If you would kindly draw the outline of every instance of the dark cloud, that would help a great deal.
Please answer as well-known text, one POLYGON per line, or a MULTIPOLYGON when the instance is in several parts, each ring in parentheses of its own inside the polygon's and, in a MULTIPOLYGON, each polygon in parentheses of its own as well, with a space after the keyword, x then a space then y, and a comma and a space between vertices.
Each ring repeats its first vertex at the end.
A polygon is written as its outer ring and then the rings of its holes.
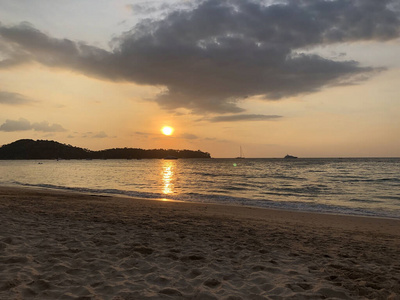
POLYGON ((4 91, 0 91, 0 104, 15 105, 20 105, 29 104, 33 102, 33 101, 22 95, 18 93, 8 92, 4 91))
POLYGON ((134 4, 130 4, 126 5, 127 8, 131 10, 134 15, 147 15, 165 13, 165 11, 171 10, 175 7, 166 3, 157 3, 154 1, 146 1, 144 2, 134 4))
POLYGON ((7 120, 1 125, 0 126, 0 131, 10 132, 19 131, 24 131, 33 129, 29 121, 25 119, 21 118, 18 120, 7 120))
POLYGON ((82 135, 83 138, 105 138, 110 137, 103 131, 99 131, 101 132, 87 132, 82 135))
POLYGON ((38 123, 33 123, 32 125, 32 129, 36 131, 47 132, 62 132, 67 131, 61 125, 57 124, 55 124, 49 125, 49 123, 45 121, 38 123))
POLYGON ((23 118, 18 119, 20 120, 8 120, 8 119, 1 125, 0 126, 0 131, 11 132, 32 130, 40 132, 62 132, 67 131, 61 125, 57 124, 55 124, 49 125, 49 123, 44 121, 39 123, 31 123, 27 120, 23 118))
POLYGON ((188 140, 198 139, 198 136, 197 136, 193 134, 187 133, 182 134, 180 137, 182 137, 184 139, 190 139, 188 140))
MULTIPOLYGON (((107 75, 107 69, 112 70, 111 65, 111 58, 113 54, 102 49, 79 42, 75 42, 67 39, 60 39, 52 38, 31 26, 29 23, 21 23, 20 25, 11 27, 0 26, 0 54, 4 57, 0 63, 0 67, 8 67, 23 63, 32 62, 38 62, 50 67, 67 68, 92 76, 110 79, 118 79, 110 77, 113 72, 107 75), (1 46, 7 43, 7 47, 1 47, 1 46)), ((113 63, 117 63, 114 59, 113 63)), ((113 67, 118 69, 118 66, 113 67)))
POLYGON ((150 14, 156 12, 157 12, 157 7, 148 3, 144 3, 145 2, 141 3, 133 4, 128 4, 127 3, 126 8, 132 11, 135 15, 138 14, 150 14))
POLYGON ((109 136, 104 132, 102 131, 100 132, 99 132, 93 135, 93 138, 105 138, 109 136))
POLYGON ((355 61, 339 61, 305 53, 304 49, 341 42, 353 42, 369 40, 384 41, 399 37, 400 23, 396 1, 382 0, 289 0, 267 5, 263 1, 241 0, 207 0, 198 2, 194 8, 174 10, 161 19, 144 19, 132 29, 112 41, 113 50, 109 51, 70 40, 52 38, 25 23, 14 27, 0 26, 0 50, 4 59, 0 63, 0 67, 9 67, 19 63, 34 61, 53 67, 66 68, 102 79, 117 81, 128 81, 166 87, 165 91, 155 99, 163 107, 168 109, 185 108, 198 112, 238 113, 244 110, 237 106, 238 101, 254 95, 262 96, 266 99, 279 99, 300 94, 314 92, 328 86, 354 83, 373 74, 374 68, 362 67, 355 61))
POLYGON ((164 3, 157 1, 144 1, 140 3, 131 4, 127 4, 126 8, 130 10, 135 17, 140 19, 146 18, 161 19, 166 17, 170 13, 174 11, 192 10, 196 6, 196 1, 190 1, 183 0, 179 1, 175 1, 172 3, 164 3))
POLYGON ((214 118, 209 119, 209 121, 214 122, 226 122, 245 121, 262 121, 278 119, 282 117, 283 116, 275 115, 271 115, 251 114, 237 114, 233 115, 225 115, 213 117, 214 118))
POLYGON ((150 134, 146 132, 141 132, 137 131, 135 132, 134 133, 134 134, 143 136, 147 136, 150 134))

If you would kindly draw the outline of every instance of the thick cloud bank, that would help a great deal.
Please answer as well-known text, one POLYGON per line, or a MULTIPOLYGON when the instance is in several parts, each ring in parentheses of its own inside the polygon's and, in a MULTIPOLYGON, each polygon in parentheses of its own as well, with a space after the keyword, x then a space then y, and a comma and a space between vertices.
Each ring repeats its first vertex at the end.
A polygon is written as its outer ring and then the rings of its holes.
POLYGON ((385 41, 399 37, 400 25, 399 12, 395 7, 395 1, 383 0, 288 0, 266 5, 263 1, 239 0, 202 0, 192 9, 173 11, 161 20, 143 20, 128 32, 112 40, 113 50, 109 51, 82 43, 50 37, 26 23, 13 27, 0 26, 0 50, 4 58, 0 63, 0 68, 9 68, 15 65, 34 61, 51 67, 68 68, 94 77, 117 81, 126 81, 167 87, 155 100, 163 107, 170 109, 183 107, 198 112, 236 113, 242 111, 236 104, 238 100, 260 94, 266 99, 277 99, 316 91, 327 86, 353 83, 370 75, 375 69, 360 66, 356 61, 338 61, 304 53, 303 49, 334 43, 368 40, 385 41))

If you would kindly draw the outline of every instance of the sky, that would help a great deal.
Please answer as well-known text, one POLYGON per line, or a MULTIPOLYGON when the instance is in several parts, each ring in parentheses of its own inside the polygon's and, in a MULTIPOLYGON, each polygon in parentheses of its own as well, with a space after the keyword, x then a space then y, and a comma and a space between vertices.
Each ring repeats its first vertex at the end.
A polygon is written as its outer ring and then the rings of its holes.
POLYGON ((210 152, 213 157, 237 157, 241 146, 246 157, 282 157, 288 154, 304 157, 400 157, 400 3, 396 0, 166 0, 155 1, 129 0, 19 0, 0 0, 0 146, 22 138, 52 140, 94 150, 124 147, 152 149, 157 148, 200 150, 210 152), (173 135, 162 135, 161 128, 166 125, 174 128, 173 135))

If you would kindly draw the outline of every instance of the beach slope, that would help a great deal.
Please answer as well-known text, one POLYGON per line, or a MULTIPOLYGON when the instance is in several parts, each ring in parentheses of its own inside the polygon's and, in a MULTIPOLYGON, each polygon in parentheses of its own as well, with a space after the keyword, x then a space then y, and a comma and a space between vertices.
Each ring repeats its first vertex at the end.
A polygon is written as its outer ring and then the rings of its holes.
POLYGON ((241 207, 132 199, 44 190, 0 187, 0 299, 232 299, 400 299, 400 220, 315 214, 241 207))

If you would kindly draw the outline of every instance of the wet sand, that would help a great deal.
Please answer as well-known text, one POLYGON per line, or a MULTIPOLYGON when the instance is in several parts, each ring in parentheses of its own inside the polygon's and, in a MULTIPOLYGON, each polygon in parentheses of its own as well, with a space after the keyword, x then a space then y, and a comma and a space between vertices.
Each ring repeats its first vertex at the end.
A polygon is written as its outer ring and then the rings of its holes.
POLYGON ((294 212, 242 207, 133 199, 34 189, 0 187, 0 299, 231 299, 400 299, 400 220, 294 212))

